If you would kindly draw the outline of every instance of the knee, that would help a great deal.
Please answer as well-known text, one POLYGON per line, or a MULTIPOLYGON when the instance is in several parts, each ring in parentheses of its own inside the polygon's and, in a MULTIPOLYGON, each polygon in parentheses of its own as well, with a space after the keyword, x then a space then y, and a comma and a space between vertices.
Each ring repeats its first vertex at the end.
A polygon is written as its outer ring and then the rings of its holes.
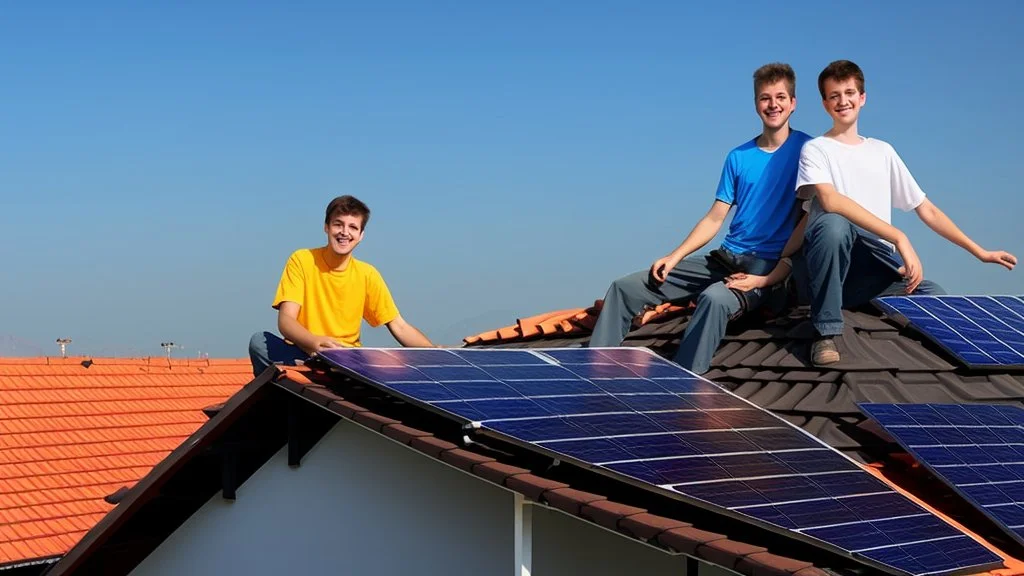
POLYGON ((268 347, 268 340, 270 336, 270 333, 263 331, 255 333, 251 336, 248 349, 250 356, 263 356, 267 355, 268 347))
POLYGON ((839 247, 851 245, 853 237, 852 226, 848 220, 838 214, 829 213, 819 215, 808 229, 805 235, 808 242, 817 246, 830 247, 839 247))
POLYGON ((613 281, 608 291, 608 296, 616 296, 621 297, 626 294, 632 293, 644 285, 646 278, 646 271, 631 274, 621 277, 613 281))
POLYGON ((717 283, 702 291, 697 299, 696 304, 698 309, 723 313, 730 314, 739 307, 737 296, 722 283, 717 283))

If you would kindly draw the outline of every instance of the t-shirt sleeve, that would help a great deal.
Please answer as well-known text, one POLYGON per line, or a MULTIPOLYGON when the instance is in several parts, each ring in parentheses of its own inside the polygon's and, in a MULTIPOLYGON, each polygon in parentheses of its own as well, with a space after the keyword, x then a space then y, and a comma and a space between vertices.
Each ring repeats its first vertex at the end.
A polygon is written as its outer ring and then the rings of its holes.
MULTIPOLYGON (((827 156, 824 150, 813 142, 808 142, 802 147, 799 160, 796 184, 797 190, 806 185, 821 184, 834 184, 827 156)), ((800 193, 801 199, 808 199, 809 195, 805 193, 800 193)))
POLYGON ((363 313, 363 318, 374 328, 390 322, 399 316, 399 312, 390 292, 381 275, 375 268, 371 268, 370 272, 367 276, 366 296, 363 313))
POLYGON ((737 170, 736 165, 736 158, 735 154, 731 152, 726 159, 716 193, 716 200, 732 205, 735 201, 736 187, 735 188, 737 170))
POLYGON ((925 194, 903 161, 894 149, 889 146, 889 166, 891 185, 892 205, 900 210, 907 211, 916 209, 925 199, 925 194))
POLYGON ((281 276, 272 306, 274 308, 278 308, 282 302, 287 301, 294 302, 302 306, 305 291, 304 280, 304 273, 300 259, 299 253, 295 252, 289 257, 281 276))

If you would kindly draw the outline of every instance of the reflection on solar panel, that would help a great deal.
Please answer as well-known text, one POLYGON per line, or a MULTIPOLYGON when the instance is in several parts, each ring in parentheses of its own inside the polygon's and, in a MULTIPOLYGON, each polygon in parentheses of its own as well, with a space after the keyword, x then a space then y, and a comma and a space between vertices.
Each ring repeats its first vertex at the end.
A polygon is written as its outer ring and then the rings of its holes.
POLYGON ((889 296, 874 299, 875 304, 889 316, 900 315, 906 318, 913 327, 955 356, 968 367, 993 366, 1024 366, 1024 298, 1012 296, 889 296))
POLYGON ((382 389, 501 438, 704 507, 754 521, 772 529, 786 529, 875 565, 910 574, 942 574, 999 565, 1001 559, 955 528, 898 493, 825 444, 767 412, 642 348, 534 350, 336 349, 320 353, 331 364, 382 389))
POLYGON ((862 410, 877 422, 921 463, 984 512, 1019 542, 1024 543, 1024 410, 1013 406, 977 405, 889 404, 861 404, 862 410))

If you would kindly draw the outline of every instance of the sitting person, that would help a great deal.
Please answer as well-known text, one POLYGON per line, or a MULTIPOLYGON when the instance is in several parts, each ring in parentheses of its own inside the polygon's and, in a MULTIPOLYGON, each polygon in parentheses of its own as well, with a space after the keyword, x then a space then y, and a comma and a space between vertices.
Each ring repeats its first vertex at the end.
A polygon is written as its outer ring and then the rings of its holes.
POLYGON ((272 306, 278 310, 278 328, 284 339, 270 332, 258 332, 251 337, 249 348, 254 374, 258 375, 273 363, 294 364, 325 349, 360 346, 361 323, 364 319, 372 326, 386 325, 393 336, 402 346, 419 347, 432 347, 431 340, 402 318, 380 273, 372 266, 355 258, 352 253, 362 239, 370 214, 368 207, 355 197, 346 195, 333 199, 326 208, 324 230, 327 236, 327 246, 294 251, 286 263, 272 306))
POLYGON ((829 64, 819 75, 818 84, 825 110, 833 119, 833 127, 824 135, 813 139, 804 146, 799 160, 798 197, 810 200, 804 204, 807 215, 804 250, 813 325, 817 332, 811 355, 814 365, 828 365, 841 360, 833 338, 844 330, 841 309, 859 306, 880 295, 943 293, 936 284, 923 280, 923 268, 906 234, 890 224, 892 206, 905 211, 913 210, 929 228, 984 262, 996 263, 1012 270, 1017 259, 1007 252, 986 250, 973 241, 927 198, 894 148, 881 140, 858 135, 858 116, 866 101, 863 72, 854 62, 842 60, 829 64))
POLYGON ((674 251, 654 262, 650 269, 637 272, 614 281, 608 291, 590 341, 591 347, 620 345, 636 316, 646 307, 696 298, 697 307, 687 326, 675 359, 678 364, 697 373, 705 373, 730 319, 759 306, 767 293, 764 278, 783 257, 792 252, 788 241, 795 226, 798 207, 793 195, 800 149, 810 137, 804 133, 790 129, 789 119, 796 107, 795 74, 790 66, 783 64, 767 64, 754 73, 755 108, 762 122, 762 134, 732 150, 727 157, 712 207, 674 251), (732 207, 736 213, 721 247, 706 258, 690 256, 715 237, 732 207), (737 277, 736 284, 749 284, 745 289, 729 288, 724 281, 737 272, 749 274, 758 278, 737 277))

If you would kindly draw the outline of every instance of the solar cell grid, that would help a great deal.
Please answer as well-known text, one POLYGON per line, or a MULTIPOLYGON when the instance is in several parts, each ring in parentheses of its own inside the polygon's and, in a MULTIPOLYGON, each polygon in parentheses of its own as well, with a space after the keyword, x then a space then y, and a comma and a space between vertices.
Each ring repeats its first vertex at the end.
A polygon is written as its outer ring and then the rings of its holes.
POLYGON ((1014 406, 925 404, 919 405, 879 404, 861 404, 862 410, 881 425, 897 441, 921 463, 991 518, 1020 543, 1024 544, 1024 431, 1021 424, 1024 420, 1024 410, 1014 406))
POLYGON ((897 317, 902 316, 916 329, 956 357, 967 366, 1024 366, 1024 299, 1017 296, 891 296, 876 298, 874 303, 888 315, 897 317))
POLYGON ((684 500, 796 533, 896 571, 914 574, 945 574, 999 563, 1000 559, 943 521, 918 523, 914 529, 887 529, 902 524, 882 525, 904 515, 938 520, 931 514, 866 473, 845 456, 775 416, 644 349, 616 348, 610 349, 508 350, 390 350, 342 349, 325 351, 322 356, 335 366, 374 385, 457 420, 474 429, 684 500), (954 541, 970 553, 956 558, 916 546, 938 539, 954 541), (895 558, 892 563, 877 558, 895 558))

